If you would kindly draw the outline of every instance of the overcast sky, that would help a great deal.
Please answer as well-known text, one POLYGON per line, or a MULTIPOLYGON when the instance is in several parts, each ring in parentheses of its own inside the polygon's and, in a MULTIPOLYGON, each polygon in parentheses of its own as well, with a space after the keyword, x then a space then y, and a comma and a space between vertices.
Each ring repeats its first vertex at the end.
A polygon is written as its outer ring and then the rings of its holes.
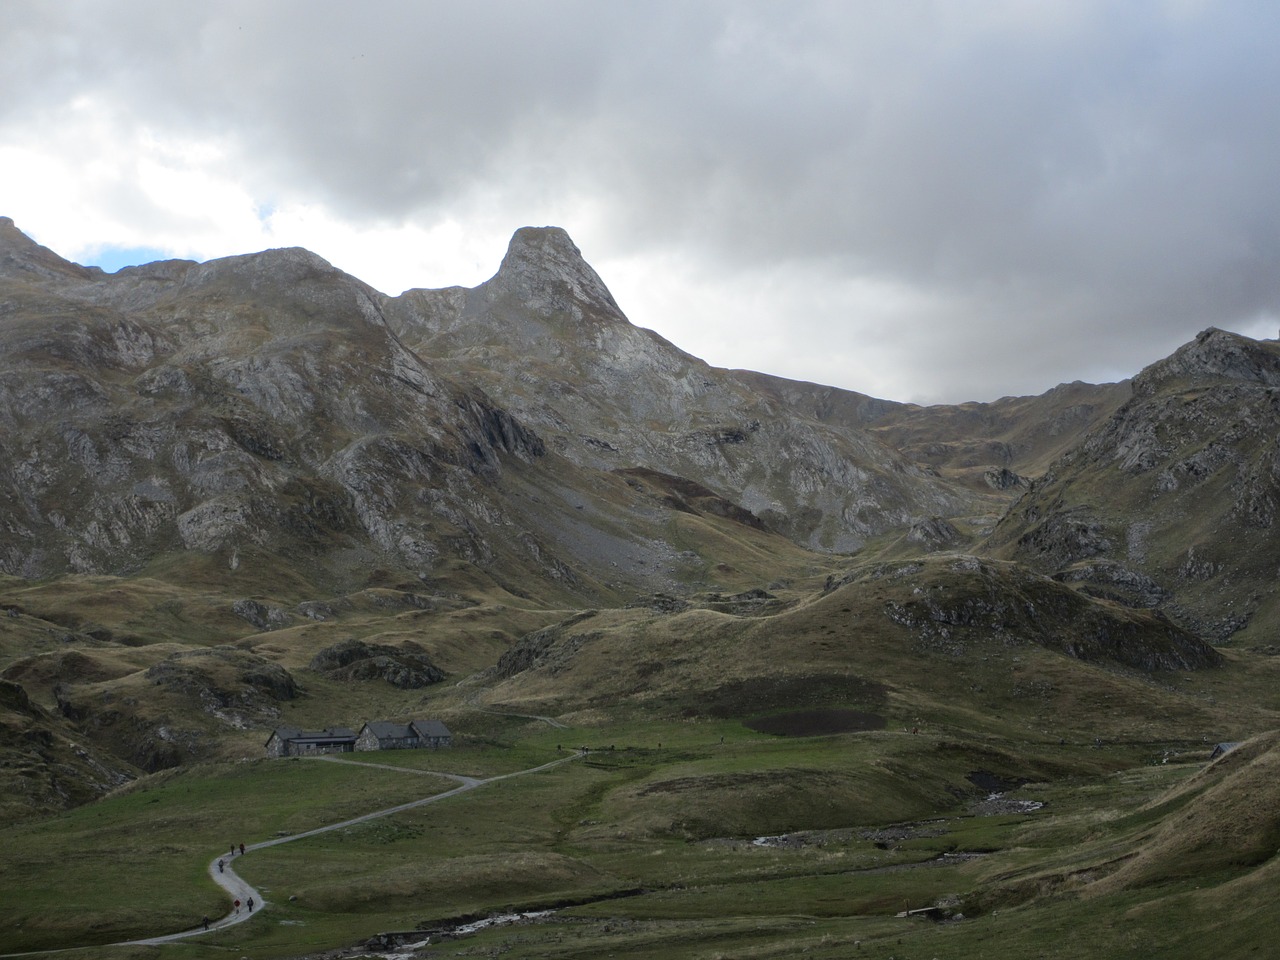
POLYGON ((63 257, 108 268, 167 257, 204 259, 286 245, 303 245, 383 291, 480 283, 493 274, 516 227, 553 224, 565 227, 631 319, 714 364, 827 383, 901 401, 954 402, 1039 393, 1065 380, 1109 381, 1129 376, 1211 325, 1274 339, 1280 318, 1280 3, 1194 0, 866 0, 750 2, 555 0, 436 2, 0 0, 0 213, 63 257))

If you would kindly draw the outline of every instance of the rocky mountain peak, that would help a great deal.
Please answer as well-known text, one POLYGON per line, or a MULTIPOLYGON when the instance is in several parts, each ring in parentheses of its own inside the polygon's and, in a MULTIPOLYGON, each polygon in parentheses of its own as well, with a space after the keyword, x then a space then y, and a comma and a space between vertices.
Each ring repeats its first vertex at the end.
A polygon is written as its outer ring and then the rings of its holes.
POLYGON ((606 315, 623 321, 625 317, 599 275, 583 258, 580 251, 562 227, 521 227, 513 235, 498 272, 480 288, 492 299, 514 299, 525 308, 545 317, 568 314, 578 317, 584 311, 596 316, 606 315))
POLYGON ((29 279, 56 277, 82 279, 102 275, 100 270, 86 268, 66 260, 47 248, 38 244, 18 229, 14 221, 8 217, 0 217, 0 277, 29 279))
POLYGON ((287 247, 269 249, 249 254, 229 256, 191 265, 184 275, 184 285, 187 290, 220 290, 238 297, 253 297, 257 298, 279 296, 289 299, 314 297, 321 291, 328 291, 332 294, 359 289, 372 294, 371 288, 335 267, 322 257, 303 248, 287 247))
POLYGON ((1152 395, 1163 384, 1175 379, 1202 380, 1206 378, 1236 380, 1255 383, 1268 387, 1280 387, 1280 346, 1274 341, 1259 341, 1211 326, 1198 334, 1195 339, 1181 347, 1170 356, 1149 366, 1133 380, 1134 392, 1139 395, 1152 395))
POLYGON ((305 281, 316 276, 338 275, 342 273, 321 256, 301 247, 270 248, 256 253, 230 256, 208 261, 200 265, 193 271, 192 282, 197 283, 229 275, 255 282, 265 281, 278 286, 305 281))

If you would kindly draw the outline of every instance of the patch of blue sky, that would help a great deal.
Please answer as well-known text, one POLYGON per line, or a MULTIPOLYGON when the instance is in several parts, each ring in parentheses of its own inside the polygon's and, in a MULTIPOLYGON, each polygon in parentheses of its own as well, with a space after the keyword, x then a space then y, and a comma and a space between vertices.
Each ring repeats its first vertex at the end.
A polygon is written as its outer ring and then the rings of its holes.
POLYGON ((125 267, 145 264, 161 260, 173 259, 171 255, 160 249, 149 247, 105 247, 89 258, 88 265, 101 267, 105 272, 113 273, 125 267))

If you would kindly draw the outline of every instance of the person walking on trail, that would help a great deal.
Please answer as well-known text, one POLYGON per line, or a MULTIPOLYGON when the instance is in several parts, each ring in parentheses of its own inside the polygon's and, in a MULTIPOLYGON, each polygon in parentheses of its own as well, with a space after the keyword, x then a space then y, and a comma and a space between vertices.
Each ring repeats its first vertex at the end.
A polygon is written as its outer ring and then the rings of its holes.
POLYGON ((220 874, 224 872, 224 859, 219 859, 217 863, 217 866, 220 874))
POLYGON ((239 851, 242 856, 245 852, 245 846, 243 843, 239 843, 239 851))
POLYGON ((239 899, 234 899, 234 908, 235 914, 239 915, 240 909, 240 903, 241 903, 239 899))
POLYGON ((236 851, 236 847, 234 843, 230 846, 230 854, 231 858, 234 858, 236 851))
POLYGON ((209 929, 210 921, 209 916, 205 915, 202 920, 203 930, 207 931, 209 929))
POLYGON ((247 904, 248 912, 252 913, 254 906, 254 900, 252 897, 248 897, 247 904))

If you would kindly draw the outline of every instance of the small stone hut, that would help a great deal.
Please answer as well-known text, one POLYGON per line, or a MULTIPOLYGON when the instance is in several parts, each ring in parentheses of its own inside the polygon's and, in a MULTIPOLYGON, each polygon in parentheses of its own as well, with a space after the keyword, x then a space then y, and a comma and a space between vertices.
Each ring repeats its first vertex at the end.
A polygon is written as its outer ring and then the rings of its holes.
POLYGON ((452 746, 452 735, 444 723, 438 720, 415 720, 405 724, 383 721, 373 721, 365 724, 356 737, 354 749, 358 751, 387 750, 392 749, 444 748, 452 746))
POLYGON ((265 745, 267 756, 271 758, 353 752, 356 748, 357 734, 348 728, 334 727, 319 731, 306 731, 295 727, 283 726, 275 729, 269 737, 265 745))

